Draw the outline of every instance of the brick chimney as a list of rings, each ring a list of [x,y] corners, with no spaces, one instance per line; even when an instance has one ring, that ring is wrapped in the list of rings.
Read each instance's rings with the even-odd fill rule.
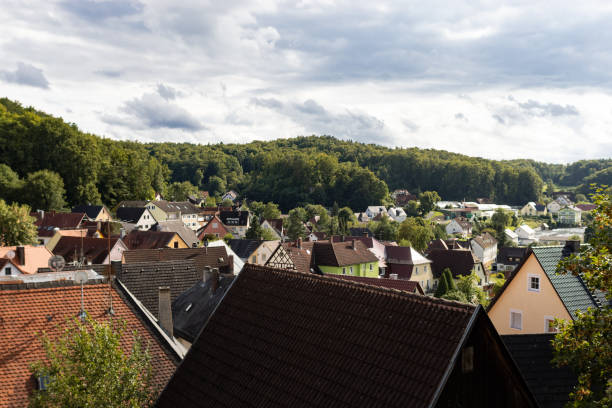
[[[229,255],[228,258],[228,274],[234,274],[234,257],[233,255]]]
[[[567,240],[564,247],[562,250],[562,255],[563,257],[567,257],[574,253],[576,253],[580,252],[580,241],[578,240]]]
[[[354,239],[352,240],[351,241],[351,249],[356,250],[356,244]]]
[[[171,304],[171,300],[170,287],[165,286],[163,287],[159,287],[159,312],[158,310],[159,317],[158,321],[162,329],[171,337],[173,337],[173,324]]]
[[[25,249],[23,246],[18,246],[16,249],[16,254],[18,259],[19,265],[25,266],[24,265],[26,264]]]
[[[301,249],[302,247],[302,238],[300,237],[298,237],[296,245],[298,249]]]
[[[220,277],[218,268],[213,268],[211,274],[211,287],[212,293],[215,293],[219,286],[219,281]]]

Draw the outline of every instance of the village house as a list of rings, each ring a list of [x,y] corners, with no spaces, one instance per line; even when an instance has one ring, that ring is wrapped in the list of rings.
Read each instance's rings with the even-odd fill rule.
[[[502,247],[498,249],[496,261],[496,268],[498,272],[503,272],[507,279],[511,274],[511,273],[520,263],[527,252],[527,247]]]
[[[182,239],[178,233],[169,231],[146,231],[132,230],[122,239],[129,250],[141,249],[177,248],[189,248],[190,246]]]
[[[45,359],[45,351],[42,342],[39,338],[43,332],[53,341],[60,337],[71,326],[81,310],[81,287],[66,280],[59,282],[47,282],[34,284],[8,284],[0,285],[0,319],[2,330],[2,348],[0,348],[0,407],[24,407],[28,406],[30,396],[42,379],[31,374],[30,365]],[[137,306],[114,284],[94,282],[83,284],[83,300],[84,310],[91,318],[100,322],[105,322],[112,318],[125,323],[125,333],[137,332],[151,357],[151,363],[154,387],[159,389],[163,388],[176,369],[180,359],[168,341],[155,325],[137,311]],[[134,342],[132,335],[124,335],[120,347],[128,354]],[[113,315],[108,314],[111,302]]]
[[[317,231],[313,231],[309,233],[307,237],[307,241],[312,241],[310,242],[326,240],[329,238],[325,232]]]
[[[171,407],[230,406],[235,407],[258,406],[294,407],[302,406],[393,407],[537,407],[536,402],[514,362],[481,307],[324,276],[277,269],[248,264],[236,278],[194,342],[189,352],[155,404],[159,408]],[[489,386],[491,379],[501,379],[493,388]]]
[[[282,218],[276,219],[265,219],[261,224],[261,228],[267,230],[278,240],[282,240],[286,237]]]
[[[378,277],[379,273],[378,262],[378,258],[359,240],[352,239],[350,242],[314,242],[312,247],[313,257],[312,262],[322,273],[327,274],[350,275],[370,277]]]
[[[233,190],[231,190],[222,195],[221,200],[230,200],[233,202],[237,199],[238,195],[238,193]]]
[[[399,207],[395,208],[390,208],[387,212],[388,215],[395,221],[400,223],[406,220],[407,216],[405,212],[402,207]]]
[[[386,208],[383,206],[368,206],[365,212],[369,219],[372,219],[381,214],[386,214]]]
[[[537,214],[536,203],[534,202],[529,202],[519,210],[519,214],[522,216],[536,216]]]
[[[227,242],[230,247],[245,263],[249,263],[261,265],[265,265],[269,258],[273,254],[280,243],[279,241],[268,241],[248,239],[232,239]]]
[[[62,236],[55,243],[54,248],[48,248],[53,254],[62,256],[67,264],[79,265],[100,264],[108,264],[112,261],[121,261],[123,252],[128,248],[124,242],[118,238],[112,238],[108,239],[104,238],[78,237],[70,236]],[[109,254],[109,247],[110,249],[110,257]]]
[[[105,222],[112,221],[112,217],[110,213],[107,208],[103,205],[78,205],[80,206],[73,207],[71,211],[73,213],[85,213],[87,217],[90,221],[101,221]]]
[[[222,244],[218,246],[208,246],[196,248],[186,248],[172,249],[168,248],[128,250],[124,252],[122,261],[124,264],[143,263],[156,263],[168,261],[176,261],[191,260],[195,262],[195,266],[198,273],[202,273],[206,267],[212,268],[216,268],[223,274],[232,274],[239,271],[242,266],[238,262],[233,254],[228,252],[227,248],[222,241],[216,241]],[[240,266],[235,269],[236,264]]]
[[[266,262],[265,266],[281,269],[292,270],[303,273],[313,273],[316,271],[316,267],[312,262],[312,248],[315,242],[304,242],[300,239],[295,241],[283,243],[279,245]]]
[[[207,236],[210,237],[222,238],[231,232],[224,226],[224,225],[219,218],[215,215],[202,227],[197,231],[197,236],[200,241],[204,241]]]
[[[547,204],[547,209],[549,213],[556,216],[559,211],[562,207],[563,206],[556,201],[551,201],[551,202]]]
[[[391,197],[394,201],[397,206],[401,206],[402,207],[407,205],[409,201],[414,201],[418,200],[417,196],[404,189],[398,189],[393,191],[390,195]]]
[[[442,240],[437,240],[430,244],[426,256],[432,263],[431,267],[436,284],[445,268],[449,269],[454,279],[458,279],[461,276],[468,276],[474,274],[478,277],[478,286],[484,286],[488,281],[488,275],[480,259],[478,259],[470,249],[461,247],[457,241],[451,246]]]
[[[196,231],[188,227],[181,221],[177,220],[172,221],[164,221],[158,222],[151,227],[151,231],[170,232],[175,232],[185,243],[189,247],[197,247],[201,241],[197,238]]]
[[[581,217],[582,211],[578,208],[572,206],[568,206],[560,209],[557,216],[559,224],[565,226],[579,226],[581,223]]]
[[[520,245],[528,245],[536,241],[536,235],[534,230],[530,226],[526,224],[522,224],[514,230],[515,234],[518,236],[518,240]]]
[[[482,261],[483,265],[485,269],[490,269],[496,258],[497,254],[497,248],[498,242],[490,233],[486,232],[482,234],[473,238],[470,242],[471,248],[475,256]]]
[[[504,234],[510,242],[512,242],[517,245],[518,245],[519,241],[519,237],[517,233],[512,230],[508,228],[507,227],[504,231]]]
[[[601,307],[601,298],[590,292],[581,278],[570,273],[562,274],[556,274],[556,267],[560,259],[580,250],[579,241],[568,241],[565,246],[535,247],[531,248],[516,269],[514,274],[508,279],[500,291],[490,304],[487,311],[491,320],[500,334],[526,334],[555,332],[554,319],[573,320],[578,310],[586,311],[588,307]]]
[[[248,229],[250,225],[250,217],[249,211],[220,211],[219,218],[224,225],[230,232],[234,237],[241,238],[245,236]]]
[[[33,212],[29,215],[35,218],[35,222],[34,223],[37,228],[37,240],[40,245],[46,245],[51,238],[55,235],[56,230],[69,229],[79,229],[86,218],[86,213],[67,213],[51,211],[46,211],[38,210],[37,212]]]
[[[459,235],[463,237],[466,237],[472,234],[472,226],[471,222],[467,219],[463,217],[458,217],[453,219],[445,226],[445,230],[448,235]]]
[[[116,212],[116,216],[119,221],[129,224],[126,228],[131,229],[135,229],[145,231],[149,230],[157,221],[148,209],[140,207],[119,207]]]
[[[24,245],[22,246],[10,246],[0,247],[0,278],[9,276],[12,277],[25,274],[36,274],[39,267],[47,267],[49,259],[54,255],[45,247],[41,246]]]
[[[432,261],[426,258],[412,247],[390,246],[386,246],[386,262],[387,268],[385,273],[385,277],[401,280],[406,280],[418,282],[421,288],[427,293],[432,292],[435,285],[435,282],[431,266]]]

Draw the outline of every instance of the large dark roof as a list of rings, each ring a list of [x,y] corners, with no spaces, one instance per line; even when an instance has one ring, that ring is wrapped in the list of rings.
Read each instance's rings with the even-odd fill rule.
[[[170,287],[171,299],[172,301],[196,283],[203,280],[203,273],[197,270],[193,260],[182,260],[180,261],[170,261],[151,263],[141,263],[123,264],[120,270],[117,274],[117,279],[122,282],[125,286],[154,316],[158,316],[159,298],[159,287],[164,286]]]
[[[434,249],[427,254],[427,258],[432,261],[432,271],[435,278],[439,278],[445,268],[449,268],[454,278],[461,276],[467,276],[471,274],[474,266],[478,261],[474,256],[471,250],[465,249],[448,250]]]
[[[147,230],[149,231],[132,230],[123,239],[127,247],[132,250],[139,249],[150,249],[167,248],[172,240],[177,234],[176,232],[164,231],[155,231]]]
[[[175,260],[193,260],[198,271],[202,271],[204,267],[219,268],[222,273],[231,272],[226,269],[230,266],[230,262],[225,246],[218,247],[183,248],[173,249],[168,248],[154,249],[148,249],[128,250],[123,253],[123,261],[127,264],[147,262],[152,263]]]
[[[429,407],[439,395],[467,332],[478,315],[486,317],[479,307],[317,275],[275,269],[246,264],[200,334],[157,402],[157,407],[244,406],[293,407],[300,406],[407,407]]]
[[[218,283],[218,287],[213,293],[210,279],[205,282],[201,281],[197,283],[192,287],[178,296],[172,304],[173,323],[175,335],[183,338],[190,342],[193,342],[209,318],[231,284],[234,280],[234,276],[220,276]]]
[[[105,239],[107,238],[101,238],[62,236],[58,241],[52,251],[54,255],[61,255],[67,263],[77,261],[79,261],[82,253],[85,260],[94,264],[103,264],[109,253],[109,245],[112,250],[117,242],[118,238]]]
[[[555,334],[524,334],[520,335],[505,335],[501,337],[519,368],[531,391],[542,408],[562,408],[568,401],[568,396],[572,389],[577,383],[577,376],[567,367],[556,367],[551,361],[553,357],[551,342]]]
[[[231,239],[228,243],[233,252],[237,255],[242,259],[246,259],[264,242],[263,240],[243,239]]]
[[[496,261],[503,264],[508,265],[518,265],[529,249],[526,247],[502,247],[498,249]]]
[[[352,276],[348,275],[333,275],[337,278],[356,282],[391,289],[400,290],[412,293],[424,294],[419,282],[402,279],[376,278]]]
[[[220,211],[219,218],[224,225],[231,226],[245,226],[248,224],[249,212],[247,211]]]
[[[136,223],[140,219],[142,215],[148,209],[140,207],[118,207],[116,213],[117,219],[126,222],[132,223]],[[154,220],[150,221],[153,223]]]
[[[103,209],[105,207],[101,205],[79,205],[72,208],[72,213],[84,213],[91,219],[95,219]]]
[[[368,228],[360,228],[356,227],[354,228],[350,228],[349,231],[351,236],[362,236],[373,237],[373,235],[372,231]]]

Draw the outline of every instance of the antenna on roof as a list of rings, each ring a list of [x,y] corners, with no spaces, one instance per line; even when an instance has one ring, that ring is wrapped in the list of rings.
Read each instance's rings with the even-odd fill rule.
[[[78,317],[82,320],[83,322],[86,316],[84,308],[84,296],[83,287],[84,283],[88,281],[88,275],[87,271],[78,271],[75,275],[75,282],[80,283],[81,287],[81,307]]]

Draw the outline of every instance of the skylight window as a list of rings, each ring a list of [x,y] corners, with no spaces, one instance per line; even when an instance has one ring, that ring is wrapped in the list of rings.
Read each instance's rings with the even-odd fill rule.
[[[189,303],[185,309],[186,313],[187,312],[191,309],[193,304],[191,303]]]

